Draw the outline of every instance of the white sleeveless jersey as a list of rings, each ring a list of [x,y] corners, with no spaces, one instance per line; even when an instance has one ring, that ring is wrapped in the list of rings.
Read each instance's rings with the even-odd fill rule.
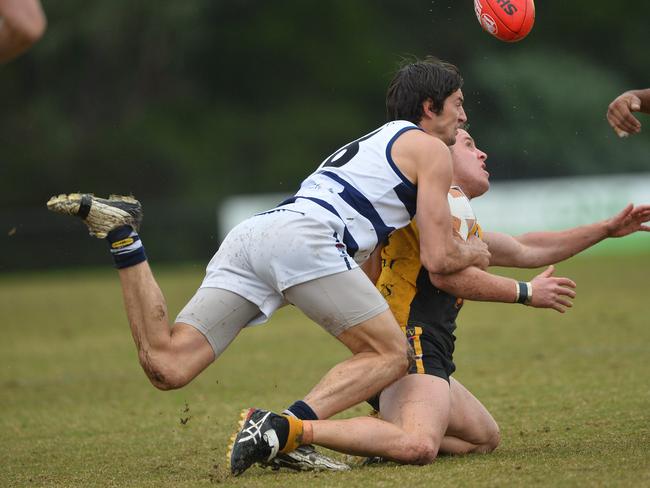
[[[324,161],[315,172],[305,179],[296,195],[282,203],[279,207],[307,200],[315,203],[340,219],[342,232],[341,241],[346,245],[347,253],[359,263],[363,262],[380,242],[384,242],[390,233],[409,224],[416,211],[416,186],[403,175],[391,157],[391,151],[394,141],[406,131],[420,128],[409,121],[392,121],[339,149]]]

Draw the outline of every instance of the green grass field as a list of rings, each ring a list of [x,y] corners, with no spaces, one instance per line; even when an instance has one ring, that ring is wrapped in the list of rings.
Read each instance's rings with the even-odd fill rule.
[[[3,320],[0,348],[0,429],[0,486],[260,486],[297,487],[308,486],[382,487],[395,486],[650,486],[650,324],[647,309],[650,254],[625,257],[588,256],[559,265],[559,273],[575,278],[579,287],[574,309],[565,315],[521,306],[467,303],[460,317],[456,357],[457,377],[484,402],[502,428],[502,445],[491,455],[442,458],[428,467],[390,465],[355,469],[347,473],[279,473],[253,468],[235,480],[226,473],[225,450],[240,409],[251,405],[280,409],[303,395],[331,365],[347,356],[345,349],[292,308],[281,310],[268,325],[244,331],[227,352],[192,384],[179,391],[159,392],[150,385],[140,369],[122,306],[118,282],[113,270],[66,272],[0,277],[0,308]],[[173,317],[198,286],[204,272],[202,266],[156,270]],[[346,417],[368,413],[364,405],[342,414]]]

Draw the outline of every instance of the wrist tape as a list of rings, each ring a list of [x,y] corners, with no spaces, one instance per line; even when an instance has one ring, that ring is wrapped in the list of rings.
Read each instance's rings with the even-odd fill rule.
[[[532,302],[532,285],[530,282],[516,281],[517,291],[517,297],[515,301],[517,303],[528,305]]]

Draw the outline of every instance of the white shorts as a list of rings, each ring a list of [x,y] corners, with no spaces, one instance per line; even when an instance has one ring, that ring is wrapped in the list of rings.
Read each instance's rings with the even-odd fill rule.
[[[357,267],[352,270],[322,277],[293,286],[285,291],[286,299],[296,305],[310,318],[321,325],[329,333],[336,337],[347,330],[387,310],[389,306],[361,269]],[[227,290],[203,287],[199,289],[177,317],[175,322],[188,324],[200,331],[210,343],[217,358],[234,339],[239,332],[255,317],[259,317],[260,311],[257,306],[239,295]]]
[[[264,323],[280,307],[286,304],[283,292],[288,288],[318,278],[359,267],[347,253],[345,245],[341,242],[343,229],[343,224],[339,218],[311,201],[299,199],[299,202],[251,217],[237,226],[229,233],[208,265],[201,288],[220,288],[236,293],[259,307],[261,314],[250,321],[248,325]],[[354,299],[354,290],[350,290],[351,298]]]

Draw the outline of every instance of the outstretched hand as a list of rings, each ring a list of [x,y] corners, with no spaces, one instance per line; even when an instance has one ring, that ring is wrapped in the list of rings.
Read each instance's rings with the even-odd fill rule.
[[[632,134],[638,134],[641,130],[641,124],[639,120],[631,114],[637,112],[641,109],[641,101],[639,97],[633,93],[628,91],[620,95],[610,103],[607,113],[607,119],[609,123],[619,137],[626,137]]]
[[[621,212],[607,220],[607,233],[608,237],[623,237],[638,231],[650,232],[650,225],[643,225],[650,220],[650,205],[644,205],[636,206],[629,204]]]
[[[531,281],[532,287],[532,299],[530,306],[538,308],[551,308],[561,313],[565,312],[567,308],[573,307],[572,301],[576,295],[575,289],[577,284],[568,278],[553,276],[555,269],[553,265],[551,265]]]

